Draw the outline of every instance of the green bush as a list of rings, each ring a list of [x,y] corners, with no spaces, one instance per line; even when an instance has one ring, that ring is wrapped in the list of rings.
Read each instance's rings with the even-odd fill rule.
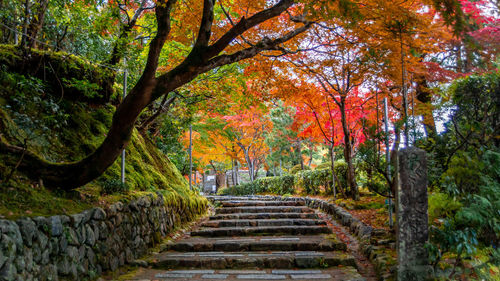
[[[254,184],[252,183],[245,183],[247,184],[243,184],[229,187],[221,189],[218,191],[218,195],[227,195],[238,196],[249,195],[253,193],[254,188]]]
[[[331,167],[331,161],[327,161],[329,162],[324,162],[315,167],[315,170],[328,169],[332,168]]]
[[[306,170],[310,170],[312,169],[308,166],[304,166],[304,168],[303,170],[300,164],[297,165],[293,166],[290,170],[290,174],[294,175],[301,171]]]
[[[388,194],[389,188],[388,190],[388,185],[386,179],[379,173],[375,173],[370,176],[366,176],[366,186],[370,191],[374,191],[381,194]]]
[[[235,196],[255,194],[264,193],[269,193],[281,195],[290,194],[295,194],[294,183],[294,177],[289,175],[285,176],[279,177],[268,177],[260,178],[251,183],[247,183],[235,186],[222,189],[217,193],[220,195],[231,195]]]
[[[129,185],[126,183],[122,183],[121,180],[117,179],[109,179],[105,181],[102,184],[101,194],[106,194],[123,193],[127,193],[130,189]]]
[[[298,173],[295,177],[295,186],[298,188],[302,188],[305,193],[308,194],[315,195],[320,193],[320,187],[323,186],[327,191],[332,185],[332,178],[330,169],[320,169],[322,170],[303,171]]]
[[[266,177],[258,179],[254,182],[256,189],[256,193],[272,193],[281,195],[286,194],[291,194],[295,193],[294,184],[294,176],[288,175],[287,176],[277,177]]]
[[[340,182],[343,188],[346,188],[347,184],[347,174],[348,168],[347,163],[343,160],[337,160],[339,161],[335,161],[335,174],[338,179]]]
[[[451,217],[461,208],[462,204],[451,197],[445,193],[436,192],[429,195],[428,200],[428,210],[430,224],[435,221],[433,220],[446,218]]]
[[[252,183],[248,183],[223,189],[219,191],[219,195],[244,195],[264,193],[270,193],[279,195],[294,194],[299,187],[307,194],[314,195],[321,193],[320,187],[324,187],[326,193],[331,193],[332,179],[330,167],[325,169],[305,170],[300,171],[294,175],[288,175],[280,177],[266,177],[257,179]],[[336,161],[335,166],[336,173],[344,188],[347,183],[346,177],[347,175],[347,164],[343,161]]]
[[[324,187],[326,193],[333,193],[333,190],[331,188],[333,185],[331,171],[331,162],[326,162],[317,166],[315,170],[307,171],[302,171],[298,173],[295,177],[295,187],[303,189],[304,193],[314,195],[321,193],[320,187]],[[335,161],[335,173],[343,188],[347,185],[347,166],[346,162],[342,160],[337,160],[339,161]]]

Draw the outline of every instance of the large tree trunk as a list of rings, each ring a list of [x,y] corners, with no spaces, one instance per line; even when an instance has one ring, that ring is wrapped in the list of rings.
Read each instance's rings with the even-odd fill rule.
[[[351,197],[355,200],[359,200],[359,194],[358,187],[356,182],[354,165],[353,164],[353,150],[350,132],[347,122],[345,106],[346,99],[345,96],[341,96],[339,108],[341,112],[341,120],[344,136],[344,145],[345,147],[344,152],[344,156],[348,167],[347,176],[347,181],[349,186]]]
[[[190,53],[181,64],[159,77],[155,77],[160,53],[170,31],[170,11],[177,0],[169,0],[155,7],[157,23],[157,33],[150,44],[147,61],[142,75],[137,83],[115,111],[111,127],[100,147],[90,155],[77,162],[60,164],[47,162],[41,159],[36,155],[20,147],[10,145],[0,138],[0,152],[18,155],[25,154],[23,162],[19,166],[19,170],[23,170],[29,177],[36,180],[43,179],[44,183],[52,187],[68,190],[81,186],[93,180],[102,174],[116,159],[127,145],[130,140],[136,120],[142,111],[155,100],[166,94],[191,81],[200,74],[221,66],[229,64],[252,57],[265,50],[275,49],[277,45],[284,43],[310,28],[312,23],[304,21],[304,25],[275,39],[264,38],[255,45],[231,54],[225,54],[219,55],[232,41],[247,30],[281,14],[294,4],[294,0],[281,0],[273,6],[247,18],[243,18],[212,44],[208,45],[210,40],[214,9],[214,0],[204,0],[203,14],[197,39]]]
[[[145,107],[153,101],[159,95],[158,91],[165,89],[176,89],[180,83],[186,83],[193,79],[197,74],[192,71],[183,75],[178,74],[171,83],[167,83],[158,88],[158,81],[155,77],[159,54],[170,31],[170,21],[158,20],[158,33],[151,43],[147,63],[144,71],[138,82],[123,101],[117,108],[113,117],[112,124],[103,142],[95,152],[80,161],[62,164],[52,163],[42,160],[36,155],[28,152],[19,168],[35,179],[43,179],[45,184],[67,190],[83,185],[100,176],[116,159],[129,142],[134,128],[135,121]],[[162,19],[169,17],[171,6],[156,8],[157,17]],[[0,145],[0,150],[7,152],[18,152],[19,148],[10,145],[2,141]]]

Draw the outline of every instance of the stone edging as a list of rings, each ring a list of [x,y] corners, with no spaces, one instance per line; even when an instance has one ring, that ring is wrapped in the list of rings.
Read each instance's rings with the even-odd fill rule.
[[[264,198],[275,200],[296,201],[305,201],[306,205],[312,208],[318,209],[332,216],[336,219],[341,222],[342,225],[348,228],[350,232],[358,237],[360,243],[361,251],[372,263],[380,280],[389,280],[393,279],[393,273],[388,270],[393,271],[394,270],[387,267],[388,260],[392,258],[385,254],[383,252],[380,246],[370,243],[377,241],[377,237],[386,233],[386,230],[374,228],[358,219],[341,207],[333,203],[329,203],[325,200],[307,197],[292,197],[272,196],[268,195],[264,196],[259,195],[255,195],[250,197],[255,199]],[[209,200],[215,198],[211,196],[206,196]]]
[[[97,207],[77,214],[46,217],[22,218],[15,221],[0,219],[0,280],[59,280],[59,278],[74,280],[93,279],[99,276],[103,271],[110,270],[114,271],[120,266],[131,263],[144,254],[177,226],[182,223],[193,219],[205,211],[207,207],[204,200],[196,204],[180,204],[174,205],[166,201],[160,192],[155,195],[149,194],[128,203],[116,203],[104,209]]]

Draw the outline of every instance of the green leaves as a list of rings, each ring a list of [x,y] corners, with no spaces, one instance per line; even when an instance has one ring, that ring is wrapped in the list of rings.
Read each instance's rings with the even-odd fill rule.
[[[295,193],[294,184],[294,176],[284,176],[282,177],[268,177],[260,178],[252,182],[236,186],[230,187],[220,190],[219,195],[246,195],[264,193],[270,193],[280,195],[293,194]]]

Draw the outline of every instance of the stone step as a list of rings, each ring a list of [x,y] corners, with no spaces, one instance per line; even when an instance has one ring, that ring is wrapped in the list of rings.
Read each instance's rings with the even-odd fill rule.
[[[326,222],[324,220],[314,219],[252,219],[254,220],[246,219],[237,219],[233,220],[210,220],[202,224],[203,227],[212,227],[216,228],[221,227],[233,227],[238,226],[242,227],[247,226],[279,226],[302,225],[326,225]]]
[[[245,206],[243,207],[232,207],[216,208],[216,214],[240,213],[310,213],[314,211],[305,206],[258,206],[254,207],[250,206]]]
[[[210,217],[210,220],[224,220],[251,219],[319,219],[318,215],[314,213],[231,213],[229,214],[220,214]]]
[[[268,201],[246,200],[229,200],[227,201],[221,201],[222,206],[225,207],[231,207],[250,206],[303,206],[306,204],[302,201]]]
[[[203,229],[191,232],[191,236],[219,237],[224,236],[238,236],[261,235],[265,234],[274,235],[288,235],[286,234],[295,235],[320,234],[331,233],[332,231],[326,226],[261,226],[259,227],[229,227],[217,228]]]
[[[169,280],[176,281],[187,280],[191,281],[195,280],[199,281],[216,280],[226,280],[230,281],[253,280],[316,280],[321,281],[326,280],[333,281],[366,281],[357,271],[354,267],[348,266],[343,267],[323,269],[213,269],[169,270],[169,271],[154,269],[139,269],[133,276],[129,276],[127,280]]]
[[[271,196],[206,196],[207,199],[215,201],[222,201],[241,200],[246,200],[269,201],[273,201],[277,200],[277,197]]]
[[[176,268],[235,269],[271,268],[276,269],[307,268],[325,268],[339,266],[356,266],[354,257],[344,252],[333,251],[327,252],[305,251],[285,251],[273,252],[263,251],[261,252],[164,252],[158,255],[155,260],[149,263],[155,268],[168,269]]]
[[[346,251],[346,245],[338,240],[334,234],[328,235],[302,236],[267,236],[245,237],[218,238],[196,237],[187,238],[175,243],[168,244],[166,249],[181,252],[225,251],[239,252],[240,251],[329,251]]]

